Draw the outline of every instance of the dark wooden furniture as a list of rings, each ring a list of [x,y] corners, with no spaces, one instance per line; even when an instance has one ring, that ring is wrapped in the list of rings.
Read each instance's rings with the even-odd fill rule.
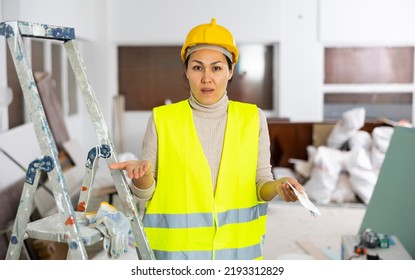
[[[270,136],[271,150],[271,165],[274,167],[293,167],[293,165],[289,163],[289,158],[302,159],[307,160],[307,146],[314,145],[318,137],[316,128],[321,127],[327,127],[326,132],[335,125],[335,122],[293,122],[268,119],[268,127]],[[362,130],[370,132],[376,127],[382,125],[386,125],[380,121],[374,121],[372,122],[366,122]]]

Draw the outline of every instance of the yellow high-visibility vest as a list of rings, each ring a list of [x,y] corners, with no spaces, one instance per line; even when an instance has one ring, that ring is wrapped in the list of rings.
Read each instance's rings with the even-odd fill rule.
[[[263,241],[265,230],[267,204],[258,202],[256,186],[256,173],[258,154],[259,128],[258,108],[251,104],[229,101],[227,121],[223,148],[216,189],[213,193],[209,166],[198,137],[189,103],[185,100],[177,103],[158,107],[153,110],[158,139],[158,168],[156,189],[152,198],[147,204],[143,222],[150,245],[157,259],[263,259]]]

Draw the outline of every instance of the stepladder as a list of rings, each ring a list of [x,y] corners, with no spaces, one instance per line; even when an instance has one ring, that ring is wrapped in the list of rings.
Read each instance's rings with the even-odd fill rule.
[[[91,85],[81,56],[76,44],[74,28],[20,21],[0,22],[0,35],[5,37],[8,45],[22,90],[26,106],[32,122],[41,153],[40,157],[32,161],[27,169],[25,181],[10,239],[6,259],[19,259],[24,240],[28,238],[64,242],[68,244],[68,259],[89,259],[85,248],[103,239],[98,230],[88,227],[84,214],[87,206],[96,171],[96,162],[101,158],[106,159],[107,165],[118,161],[118,156],[100,108]],[[72,204],[67,185],[58,156],[58,149],[49,126],[32,71],[24,50],[23,37],[29,37],[44,40],[56,40],[63,43],[78,86],[88,113],[89,118],[93,125],[98,141],[97,145],[88,152],[85,168],[85,176],[82,183],[79,201],[75,210]],[[130,222],[138,259],[143,260],[151,260],[155,259],[147,239],[144,228],[139,216],[137,206],[123,171],[117,170],[110,170],[111,176],[122,206],[122,210]],[[58,213],[34,222],[29,221],[33,206],[33,199],[42,173],[46,173],[51,186]]]

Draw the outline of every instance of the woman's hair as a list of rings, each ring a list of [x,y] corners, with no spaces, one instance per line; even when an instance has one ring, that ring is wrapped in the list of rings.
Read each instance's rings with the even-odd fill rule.
[[[232,61],[225,55],[224,55],[228,64],[228,69],[231,70],[232,70]],[[188,66],[188,60],[189,62],[190,55],[189,55],[184,62],[185,68],[186,70]]]

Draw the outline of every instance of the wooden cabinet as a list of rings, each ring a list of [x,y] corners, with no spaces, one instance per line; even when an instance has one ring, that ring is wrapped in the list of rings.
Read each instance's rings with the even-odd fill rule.
[[[271,147],[270,145],[271,153],[271,165],[274,167],[292,167],[292,164],[288,163],[290,158],[301,159],[307,160],[307,146],[312,145],[317,146],[321,144],[320,138],[326,136],[330,132],[330,128],[334,127],[335,122],[293,122],[268,119],[268,125]],[[384,125],[383,122],[375,122],[367,122],[361,130],[371,133],[374,128],[381,125]],[[324,131],[325,135],[319,135]]]

